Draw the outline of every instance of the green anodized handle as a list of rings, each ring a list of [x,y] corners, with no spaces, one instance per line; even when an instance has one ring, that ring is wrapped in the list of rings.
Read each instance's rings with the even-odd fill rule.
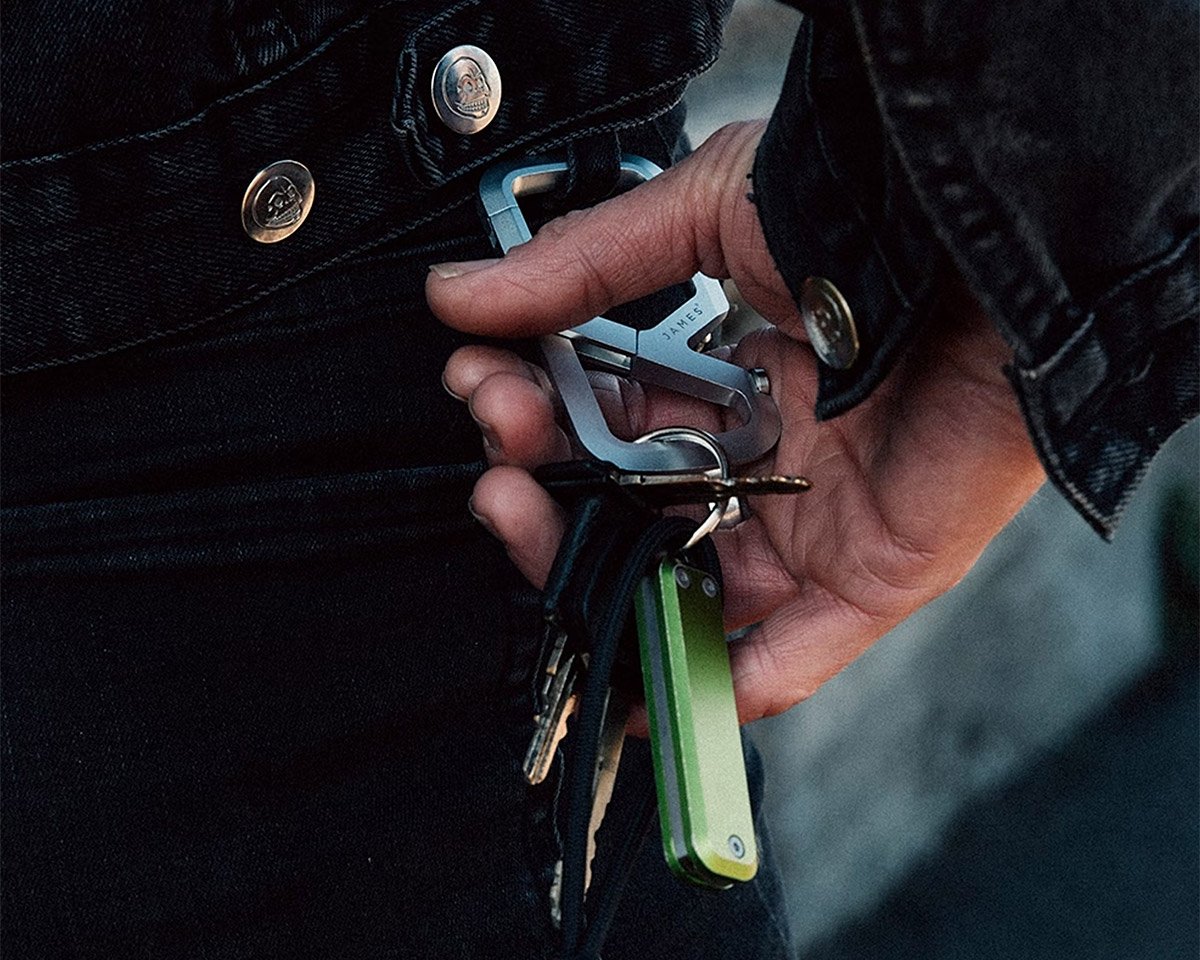
[[[758,860],[719,591],[715,580],[704,571],[667,559],[642,583],[635,601],[664,848],[667,862],[675,874],[700,885],[722,887],[754,877]]]

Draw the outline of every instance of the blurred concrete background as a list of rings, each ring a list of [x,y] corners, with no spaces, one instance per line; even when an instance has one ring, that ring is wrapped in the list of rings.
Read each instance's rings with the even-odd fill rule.
[[[1197,823],[1196,500],[1200,429],[1196,423],[1173,439],[1148,474],[1113,544],[1105,545],[1052,489],[1045,487],[988,550],[962,585],[900,626],[805,704],[752,730],[768,761],[768,807],[799,957],[1033,957],[1148,958],[1200,956]],[[721,62],[689,92],[689,131],[696,144],[726,121],[768,115],[775,100],[799,17],[771,0],[740,0],[731,21]]]

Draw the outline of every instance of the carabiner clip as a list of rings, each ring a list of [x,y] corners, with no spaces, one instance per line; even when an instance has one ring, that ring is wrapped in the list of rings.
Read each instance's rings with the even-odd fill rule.
[[[712,468],[712,454],[695,444],[664,441],[632,442],[619,439],[610,432],[586,375],[584,363],[618,371],[632,379],[662,387],[733,410],[742,424],[714,436],[731,466],[742,466],[767,454],[777,444],[782,426],[774,400],[760,389],[758,380],[743,368],[697,350],[726,317],[729,305],[719,281],[697,272],[692,278],[693,296],[650,329],[640,331],[599,316],[569,330],[539,338],[548,373],[559,394],[575,439],[587,454],[627,472],[696,474]],[[496,165],[483,174],[479,195],[496,244],[505,253],[533,236],[517,199],[552,191],[567,173],[567,162],[527,160]],[[645,158],[625,154],[621,161],[622,181],[633,186],[661,173],[661,168]]]

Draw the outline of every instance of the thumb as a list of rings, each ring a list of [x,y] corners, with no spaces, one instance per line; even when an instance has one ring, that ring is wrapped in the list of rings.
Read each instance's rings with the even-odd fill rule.
[[[612,308],[692,277],[698,270],[715,277],[727,276],[721,241],[723,200],[729,186],[744,195],[744,170],[736,163],[737,157],[715,137],[678,166],[618,196],[589,209],[573,212],[546,224],[531,240],[501,259],[433,265],[426,282],[426,295],[433,313],[450,326],[477,334],[526,337],[576,326]]]

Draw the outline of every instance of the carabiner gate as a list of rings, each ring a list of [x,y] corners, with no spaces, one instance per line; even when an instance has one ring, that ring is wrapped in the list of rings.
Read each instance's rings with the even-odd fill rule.
[[[632,442],[616,438],[610,431],[586,376],[584,364],[619,370],[626,376],[733,410],[743,423],[714,436],[732,467],[747,464],[767,454],[778,443],[781,427],[778,408],[750,371],[697,350],[726,317],[729,305],[719,281],[697,272],[692,278],[693,296],[650,329],[640,331],[599,316],[569,330],[539,338],[548,373],[558,391],[575,438],[586,454],[628,472],[696,474],[712,468],[712,455],[698,445],[666,441]],[[552,191],[569,170],[565,161],[519,161],[491,167],[480,182],[480,198],[496,244],[505,253],[533,236],[517,199]],[[633,186],[663,172],[657,165],[641,157],[626,154],[621,161],[622,179]]]

